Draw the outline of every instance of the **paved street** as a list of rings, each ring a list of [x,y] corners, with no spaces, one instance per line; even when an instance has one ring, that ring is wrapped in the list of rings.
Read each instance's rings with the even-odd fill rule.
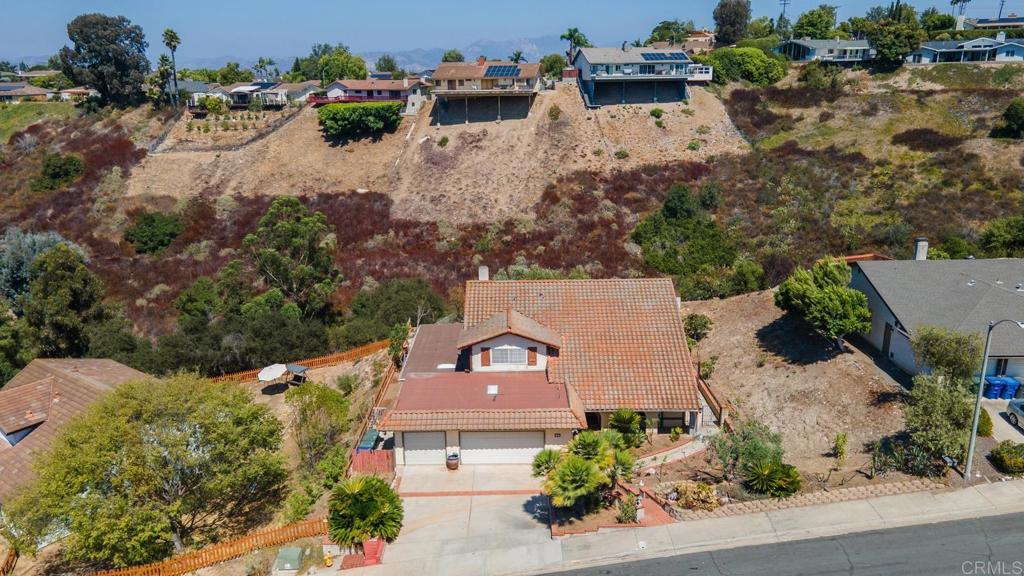
[[[846,574],[855,575],[955,575],[1024,574],[1024,513],[850,534],[825,538],[679,555],[554,573],[560,576],[610,576],[642,574],[646,576],[799,574],[804,575]]]

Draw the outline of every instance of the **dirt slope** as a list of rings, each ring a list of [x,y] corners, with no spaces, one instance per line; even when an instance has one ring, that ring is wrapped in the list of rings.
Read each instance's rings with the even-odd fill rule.
[[[393,216],[425,221],[486,222],[510,218],[533,218],[529,211],[548,184],[559,177],[583,169],[604,171],[682,159],[703,159],[710,155],[743,150],[747,146],[732,124],[720,100],[696,87],[690,105],[678,104],[613,106],[594,111],[585,110],[575,85],[565,84],[540,94],[526,119],[450,126],[431,126],[429,106],[416,118],[406,118],[395,134],[388,134],[378,141],[357,141],[338,146],[324,141],[318,129],[315,110],[307,108],[269,134],[253,142],[214,151],[183,150],[176,146],[165,146],[145,159],[131,174],[127,195],[141,201],[160,196],[181,198],[202,193],[214,195],[266,195],[327,193],[363,189],[387,194],[393,199]],[[656,127],[651,108],[664,108],[663,128]],[[437,143],[447,135],[450,144],[442,148]],[[185,134],[181,126],[176,126],[171,135]],[[556,118],[549,113],[554,105],[561,111]],[[615,158],[616,151],[625,151],[629,157]],[[698,151],[687,147],[695,140],[699,142]]]

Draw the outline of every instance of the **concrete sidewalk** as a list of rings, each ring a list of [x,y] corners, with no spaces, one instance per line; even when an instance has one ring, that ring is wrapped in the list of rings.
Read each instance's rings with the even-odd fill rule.
[[[839,534],[1020,512],[1024,512],[1024,479],[957,489],[947,489],[788,509],[738,516],[691,521],[656,527],[612,530],[555,541],[517,547],[514,552],[485,562],[486,571],[481,573],[480,552],[445,555],[440,549],[434,562],[421,564],[416,576],[478,574],[532,574],[639,559],[745,546],[831,536]],[[408,573],[409,565],[386,564],[355,570],[351,574],[386,575]]]

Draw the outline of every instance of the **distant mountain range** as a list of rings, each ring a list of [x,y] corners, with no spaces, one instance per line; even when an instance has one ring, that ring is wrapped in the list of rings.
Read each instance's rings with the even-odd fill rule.
[[[467,61],[473,60],[482,54],[489,59],[507,59],[515,50],[521,50],[528,62],[536,62],[544,55],[554,53],[564,54],[568,46],[555,35],[530,38],[524,38],[505,40],[481,40],[466,46],[457,48],[464,54]],[[364,51],[356,53],[366,60],[368,66],[372,68],[377,59],[384,54],[392,55],[400,67],[412,72],[436,68],[447,48],[419,48],[410,50],[394,51]],[[227,62],[239,62],[242,66],[249,67],[255,63],[259,55],[246,57],[230,55],[211,57],[190,57],[179,55],[178,66],[182,68],[219,68]],[[271,55],[281,70],[286,71],[291,67],[296,55]],[[28,65],[46,63],[48,56],[37,55],[9,59],[15,64],[23,61]],[[151,55],[154,62],[156,55]]]

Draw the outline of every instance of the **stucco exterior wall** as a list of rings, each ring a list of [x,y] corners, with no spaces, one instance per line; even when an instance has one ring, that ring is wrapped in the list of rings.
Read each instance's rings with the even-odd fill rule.
[[[472,346],[471,365],[471,371],[492,372],[525,371],[546,371],[547,357],[547,346],[519,336],[507,334]],[[514,346],[525,350],[529,347],[537,347],[537,361],[535,366],[495,364],[493,349],[504,346]],[[491,348],[491,366],[487,367],[481,365],[481,348]]]

